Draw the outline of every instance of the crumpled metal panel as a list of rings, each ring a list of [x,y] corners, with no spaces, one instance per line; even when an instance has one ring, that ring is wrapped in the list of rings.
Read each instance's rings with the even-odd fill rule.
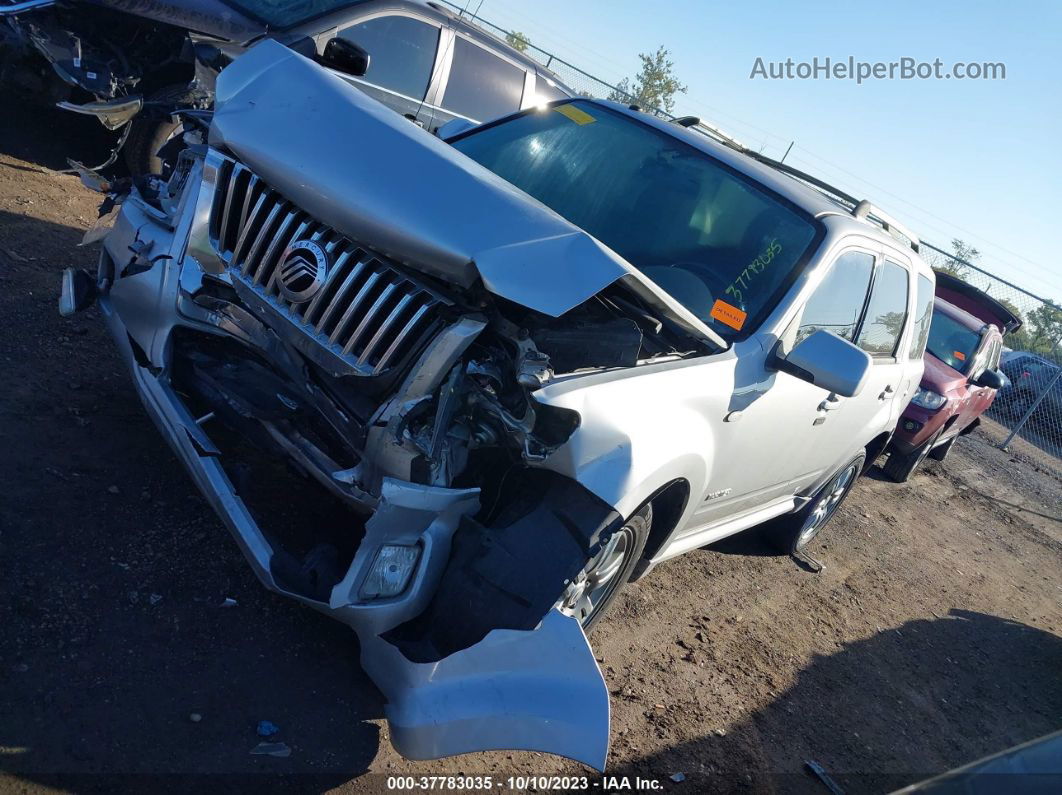
[[[218,78],[216,108],[210,136],[212,146],[227,148],[268,183],[315,218],[401,262],[462,287],[472,286],[478,276],[492,293],[555,317],[581,303],[634,269],[598,241],[529,196],[320,66],[273,41],[262,41],[226,68]]]
[[[534,631],[494,630],[482,642],[433,664],[415,664],[402,660],[396,665],[405,680],[389,694],[386,714],[394,747],[408,759],[434,759],[472,751],[519,749],[558,754],[603,771],[607,757],[610,719],[607,688],[586,638],[576,619],[552,609]]]

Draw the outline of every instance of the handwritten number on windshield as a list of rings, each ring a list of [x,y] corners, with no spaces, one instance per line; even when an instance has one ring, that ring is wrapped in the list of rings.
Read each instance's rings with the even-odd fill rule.
[[[766,268],[781,251],[782,247],[776,239],[772,239],[763,253],[742,270],[730,285],[726,288],[725,293],[733,298],[739,304],[743,304],[743,290],[748,289],[750,284],[755,283],[755,277],[762,273]]]

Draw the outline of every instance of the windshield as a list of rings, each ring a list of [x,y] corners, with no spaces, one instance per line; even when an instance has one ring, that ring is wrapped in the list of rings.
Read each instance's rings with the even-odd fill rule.
[[[574,102],[534,111],[472,133],[454,142],[454,147],[559,213],[607,245],[723,336],[736,337],[751,331],[776,304],[817,234],[813,221],[698,149],[628,117],[590,103]]]
[[[973,360],[973,355],[980,341],[980,333],[971,330],[946,314],[934,309],[927,347],[928,352],[961,373],[966,373]]]
[[[246,14],[263,22],[273,28],[286,28],[308,19],[345,7],[357,4],[358,0],[297,0],[293,2],[286,0],[228,0],[228,4]]]

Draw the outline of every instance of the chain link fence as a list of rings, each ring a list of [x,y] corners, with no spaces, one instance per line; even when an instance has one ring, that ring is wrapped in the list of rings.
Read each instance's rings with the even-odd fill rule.
[[[923,241],[921,248],[922,258],[934,269],[950,273],[991,296],[1014,312],[1024,322],[1020,329],[1005,336],[1004,344],[1008,350],[1002,355],[1000,368],[1007,381],[988,412],[990,417],[1006,427],[1009,432],[999,447],[1010,450],[1016,438],[1024,441],[1020,451],[1055,470],[1062,471],[1062,307],[1052,301],[1044,299],[965,260]]]
[[[1018,452],[1055,471],[1062,472],[1062,308],[932,244],[921,241],[922,258],[934,269],[947,272],[982,290],[1014,311],[1023,321],[1022,328],[1006,336],[1003,344],[1009,349],[1003,355],[1000,368],[1007,380],[989,411],[989,416],[1004,426],[1008,432],[1000,447]],[[523,40],[515,46],[554,73],[567,87],[584,96],[634,103],[635,97],[592,75],[554,54]],[[439,0],[464,18],[496,37],[514,44],[515,35],[448,0]],[[675,118],[658,108],[642,108],[665,118]]]

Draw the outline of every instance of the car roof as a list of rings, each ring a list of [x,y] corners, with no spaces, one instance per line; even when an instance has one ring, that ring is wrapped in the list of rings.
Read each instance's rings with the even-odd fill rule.
[[[441,23],[447,23],[486,48],[502,51],[507,57],[528,69],[546,76],[568,95],[574,96],[576,92],[569,87],[554,73],[532,57],[514,48],[505,41],[476,25],[468,18],[460,15],[441,3],[433,0],[349,0],[351,1],[321,14],[309,17],[291,26],[287,30],[304,29],[326,29],[356,11],[360,12],[377,7],[381,10],[412,11]]]

